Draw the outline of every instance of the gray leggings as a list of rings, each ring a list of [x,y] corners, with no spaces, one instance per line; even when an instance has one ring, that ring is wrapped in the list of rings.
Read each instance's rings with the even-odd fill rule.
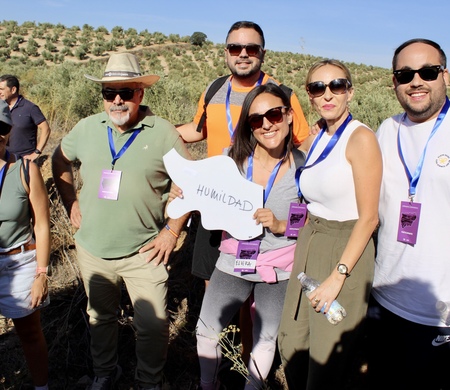
[[[246,385],[246,389],[260,388],[261,383],[259,379],[258,369],[261,374],[262,378],[266,379],[271,367],[276,348],[276,342],[287,284],[287,280],[271,284],[263,282],[252,282],[222,272],[216,268],[213,273],[209,284],[206,290],[197,326],[197,348],[201,372],[201,382],[206,385],[216,381],[217,373],[221,358],[221,348],[218,342],[218,335],[229,323],[249,296],[254,292],[255,309],[253,316],[253,342],[252,355],[256,362],[257,370],[252,360],[249,365],[249,370],[252,383]]]

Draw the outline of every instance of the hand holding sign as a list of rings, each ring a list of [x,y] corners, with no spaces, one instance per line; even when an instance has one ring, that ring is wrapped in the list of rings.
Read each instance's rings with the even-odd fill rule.
[[[197,161],[189,161],[180,156],[174,148],[162,158],[167,170],[173,182],[177,184],[183,191],[183,199],[177,198],[168,205],[167,212],[171,218],[178,218],[190,211],[197,210],[201,213],[203,226],[209,230],[225,230],[236,239],[249,240],[262,234],[262,225],[257,225],[253,217],[254,212],[259,208],[263,208],[263,187],[249,181],[242,177],[234,161],[229,156],[217,156]]]

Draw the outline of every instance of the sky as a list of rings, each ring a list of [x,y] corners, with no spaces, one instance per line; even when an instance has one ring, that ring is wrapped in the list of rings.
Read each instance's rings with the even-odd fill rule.
[[[158,31],[166,34],[192,35],[196,31],[205,33],[208,40],[217,43],[224,43],[228,30],[233,23],[240,20],[248,20],[258,23],[264,31],[266,42],[266,49],[291,52],[338,59],[343,61],[390,68],[393,52],[403,42],[412,38],[425,38],[433,40],[440,44],[448,56],[450,56],[449,16],[450,12],[450,1],[444,1],[434,4],[424,0],[285,0],[229,0],[225,1],[217,0],[108,0],[20,0],[16,2],[0,0],[3,6],[1,20],[12,20],[21,24],[26,21],[41,23],[63,24],[67,27],[89,25],[95,28],[103,26],[110,30],[114,27],[133,28],[139,32],[146,29],[150,32]]]

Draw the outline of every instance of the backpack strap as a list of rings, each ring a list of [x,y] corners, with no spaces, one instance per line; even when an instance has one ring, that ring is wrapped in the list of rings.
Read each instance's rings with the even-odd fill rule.
[[[30,180],[30,160],[21,158],[22,164],[22,169],[26,184],[29,188]]]
[[[305,165],[306,157],[304,153],[300,150],[294,147],[292,150],[292,152],[296,168],[297,169]]]
[[[208,105],[212,98],[224,84],[226,81],[230,76],[231,75],[227,75],[225,76],[219,77],[218,79],[214,80],[206,92],[204,99],[204,101],[203,110],[204,110],[196,130],[197,132],[201,132],[205,123],[207,117],[206,110]]]

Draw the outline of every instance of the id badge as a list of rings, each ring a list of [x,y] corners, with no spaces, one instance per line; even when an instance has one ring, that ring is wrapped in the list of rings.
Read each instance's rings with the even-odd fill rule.
[[[303,203],[299,203],[293,202],[290,206],[287,223],[285,234],[286,237],[298,237],[299,231],[305,224],[307,213],[307,205]]]
[[[103,170],[102,172],[98,194],[98,199],[117,200],[118,198],[121,177],[122,172],[115,170]]]
[[[401,205],[399,221],[398,230],[397,241],[413,245],[416,244],[418,228],[420,216],[421,204],[417,203],[402,201]]]
[[[261,241],[259,240],[253,240],[251,241],[239,241],[236,257],[234,268],[234,272],[251,273],[256,273],[256,260],[259,253],[259,249]]]

